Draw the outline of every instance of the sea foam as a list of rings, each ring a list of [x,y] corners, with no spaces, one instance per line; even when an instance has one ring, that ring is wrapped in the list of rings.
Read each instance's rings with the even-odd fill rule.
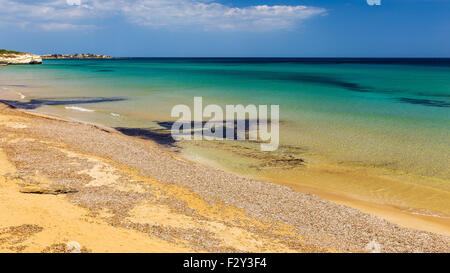
[[[66,109],[75,110],[85,112],[94,112],[95,110],[83,108],[81,107],[72,106],[68,106],[64,108]]]

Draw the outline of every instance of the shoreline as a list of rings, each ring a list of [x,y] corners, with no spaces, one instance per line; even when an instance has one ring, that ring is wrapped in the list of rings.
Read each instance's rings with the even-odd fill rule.
[[[345,192],[338,192],[312,185],[307,182],[298,183],[283,179],[263,175],[259,176],[246,176],[228,169],[226,167],[205,158],[198,160],[182,153],[181,154],[182,159],[205,165],[207,167],[213,167],[232,174],[269,183],[287,186],[300,193],[313,194],[328,201],[358,209],[370,214],[383,218],[406,228],[413,228],[418,230],[431,232],[447,236],[450,236],[450,216],[437,215],[431,212],[429,214],[416,211],[406,207],[398,207],[391,205],[352,196]],[[27,113],[52,119],[56,118],[64,121],[80,123],[81,124],[92,125],[102,130],[123,134],[123,133],[111,127],[95,122],[85,121],[74,118],[67,117],[50,113],[41,113],[35,110],[27,110],[16,108]],[[314,163],[309,169],[314,168],[318,169],[318,172],[325,171],[332,169],[345,170],[350,166],[343,167],[335,165]],[[373,170],[376,172],[366,176],[372,178],[379,179],[379,170]],[[295,177],[297,181],[305,180],[305,176],[301,174]],[[161,150],[168,150],[164,145],[157,145]],[[423,226],[422,223],[426,223],[433,226]],[[20,92],[13,91],[17,94],[23,96]],[[358,176],[361,173],[356,172]],[[140,137],[132,137],[137,139]],[[145,140],[153,142],[153,140]],[[196,154],[195,157],[200,158]]]
[[[364,243],[368,243],[375,233],[388,252],[407,251],[417,251],[417,244],[425,243],[405,241],[400,238],[409,238],[417,236],[431,236],[430,241],[434,246],[440,242],[444,243],[449,238],[401,228],[375,217],[351,208],[331,203],[311,195],[299,194],[289,188],[271,183],[254,181],[223,172],[209,167],[205,167],[181,158],[151,142],[130,137],[114,132],[108,131],[94,125],[69,121],[23,110],[13,110],[7,110],[20,115],[31,116],[36,124],[30,125],[39,133],[51,138],[55,138],[73,149],[73,145],[89,138],[91,142],[109,144],[100,151],[93,143],[85,142],[85,147],[79,146],[76,153],[94,152],[97,156],[106,157],[114,164],[124,164],[151,178],[165,186],[168,181],[173,184],[193,192],[202,199],[190,204],[184,195],[177,195],[177,198],[182,198],[184,202],[188,202],[191,208],[200,202],[204,204],[201,211],[206,212],[214,208],[218,201],[235,211],[228,216],[247,219],[251,224],[250,230],[254,229],[254,223],[267,219],[277,222],[271,224],[272,228],[265,228],[258,233],[270,238],[274,236],[273,232],[277,230],[282,226],[288,225],[292,240],[297,241],[301,238],[310,237],[290,250],[281,242],[277,248],[282,252],[297,250],[301,249],[313,252],[325,252],[334,250],[339,252],[356,251],[363,251]],[[123,145],[131,149],[142,150],[139,157],[141,162],[136,162],[136,156],[130,157],[128,153],[122,153]],[[149,166],[143,162],[150,160],[155,164],[151,159],[152,153],[159,158],[158,166]],[[406,244],[394,246],[390,241],[393,235]],[[71,135],[69,128],[80,130],[80,137]],[[170,173],[162,172],[160,168],[170,168]],[[220,180],[216,181],[208,179],[212,174]],[[422,246],[423,251],[431,251],[430,246]],[[347,215],[342,219],[336,219],[337,215]],[[14,131],[24,130],[15,125]],[[201,183],[194,177],[206,181]],[[95,137],[82,135],[83,131],[87,134]],[[210,249],[210,251],[224,251],[220,250]],[[365,226],[369,226],[369,230],[365,230]],[[186,215],[178,217],[185,219]],[[85,191],[83,194],[92,194]],[[323,236],[330,239],[324,240]],[[204,246],[199,248],[206,250]],[[262,251],[256,249],[252,251]],[[221,189],[218,193],[217,188]]]
[[[67,147],[67,143],[44,140],[28,134],[24,136],[11,136],[7,129],[18,132],[33,126],[24,122],[55,123],[59,126],[80,127],[94,134],[106,134],[126,141],[132,139],[114,130],[109,130],[101,126],[69,120],[16,108],[0,102],[0,127],[7,130],[0,131],[0,202],[6,210],[0,210],[0,238],[7,234],[7,240],[0,241],[0,252],[66,252],[65,244],[74,240],[83,247],[82,252],[239,252],[267,252],[258,244],[265,242],[272,252],[299,252],[285,243],[272,237],[289,236],[298,242],[298,236],[292,237],[291,227],[281,225],[271,235],[258,234],[257,230],[248,230],[247,224],[266,226],[268,222],[261,222],[247,217],[238,209],[228,205],[218,204],[210,206],[193,192],[180,186],[162,184],[150,177],[141,175],[132,167],[113,161],[107,157],[96,155],[71,147]],[[66,154],[66,159],[80,159],[80,165],[85,161],[94,163],[93,167],[77,174],[91,176],[91,182],[80,186],[76,193],[56,195],[42,193],[38,194],[24,194],[23,184],[40,182],[36,186],[39,190],[47,187],[48,177],[53,174],[44,174],[44,169],[33,171],[26,177],[19,161],[11,160],[7,145],[38,145],[42,144],[47,149],[56,149]],[[9,237],[18,234],[26,239],[10,243]],[[130,143],[141,143],[155,149],[157,145],[134,139]],[[38,130],[43,130],[46,139],[53,132],[39,126]],[[31,146],[25,150],[26,157],[31,157],[34,152]],[[31,165],[25,168],[35,168],[39,163],[34,160],[30,160]],[[240,223],[227,223],[229,215],[235,216],[233,220]],[[123,181],[116,173],[126,176],[128,181]],[[106,197],[108,202],[98,208],[98,202],[102,203]],[[40,148],[35,156],[41,157],[43,152]],[[305,245],[305,250],[312,251],[316,249]],[[35,236],[42,229],[51,230]],[[109,233],[110,240],[105,240],[104,233]],[[60,171],[64,178],[67,166]],[[237,243],[229,246],[228,241]],[[15,217],[10,217],[13,210]],[[58,165],[57,161],[50,164]],[[81,201],[76,195],[81,195]],[[230,231],[225,230],[230,225]]]
[[[285,179],[279,177],[280,173],[274,176],[270,173],[266,176],[243,176],[247,178],[290,187],[297,192],[305,194],[312,194],[331,202],[349,207],[358,209],[366,213],[377,216],[406,228],[410,228],[418,230],[431,232],[447,236],[450,236],[450,217],[435,215],[432,213],[423,213],[419,210],[411,210],[406,207],[398,207],[388,204],[384,204],[365,198],[361,195],[350,195],[349,192],[332,190],[328,187],[321,187],[321,184],[315,184],[310,181],[320,181],[335,180],[336,176],[341,177],[340,180],[347,179],[360,181],[362,179],[377,182],[380,178],[378,174],[363,174],[359,171],[355,171],[356,176],[351,174],[344,174],[347,172],[346,168],[333,165],[317,166],[320,164],[313,164],[307,169],[316,169],[311,177],[311,172],[297,174],[295,178]],[[85,124],[89,124],[106,131],[113,131],[120,134],[124,134],[115,129],[98,123],[89,122],[48,113],[42,114],[37,111],[20,109],[20,111],[33,114],[45,116],[49,118],[57,117],[58,119]],[[205,160],[197,155],[193,158],[182,154],[183,159],[187,159],[198,164],[199,163],[209,167],[213,167],[223,171],[238,175],[243,175],[210,160]],[[17,91],[5,89],[6,93],[16,99],[22,98],[23,95]],[[334,178],[326,174],[330,171],[335,173]],[[400,178],[392,183],[403,182]],[[162,146],[157,146],[161,149],[167,150]],[[2,94],[3,99],[6,94]],[[309,177],[309,182],[305,179]]]
[[[354,197],[344,192],[334,192],[328,189],[320,188],[307,182],[298,183],[298,182],[285,181],[282,179],[274,177],[271,178],[262,176],[249,176],[248,178],[269,183],[283,185],[288,187],[299,193],[306,194],[312,194],[330,202],[357,209],[369,214],[379,217],[403,227],[407,228],[436,233],[446,236],[450,236],[450,217],[438,215],[421,214],[413,211],[407,211],[407,209],[386,204],[381,204],[377,202]],[[194,162],[202,164],[206,166],[212,166],[226,172],[236,173],[214,162],[198,156],[192,157],[187,157]],[[296,176],[296,178],[305,179],[305,176]],[[314,178],[321,179],[319,175]]]

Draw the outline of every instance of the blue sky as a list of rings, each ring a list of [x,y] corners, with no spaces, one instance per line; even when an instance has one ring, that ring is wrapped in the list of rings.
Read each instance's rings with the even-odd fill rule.
[[[39,54],[88,52],[118,56],[190,57],[229,56],[270,57],[450,57],[450,0],[382,0],[380,5],[369,5],[368,1],[376,3],[380,0],[276,0],[272,1],[256,0],[0,0],[0,48],[20,50]]]

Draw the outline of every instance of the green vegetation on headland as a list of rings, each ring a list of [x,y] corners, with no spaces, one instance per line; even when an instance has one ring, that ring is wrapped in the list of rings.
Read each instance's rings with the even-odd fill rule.
[[[42,60],[40,56],[38,55],[22,52],[10,50],[2,49],[0,49],[0,65],[3,66],[7,65],[32,64],[41,64]]]
[[[17,51],[8,50],[4,49],[0,49],[0,55],[14,55],[25,54],[25,53]]]

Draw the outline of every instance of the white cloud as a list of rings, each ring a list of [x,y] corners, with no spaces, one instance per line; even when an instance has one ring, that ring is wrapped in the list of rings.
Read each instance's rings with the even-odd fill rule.
[[[44,23],[42,24],[37,25],[37,27],[43,30],[50,31],[60,31],[79,30],[90,30],[98,28],[94,25],[83,25],[79,24],[59,23]]]
[[[86,29],[93,26],[87,25],[83,20],[94,16],[96,12],[86,7],[81,7],[69,6],[65,0],[51,0],[53,1],[45,0],[28,1],[26,0],[17,1],[7,0],[0,0],[0,27],[7,27],[11,28],[18,27],[29,29],[49,30],[67,30]]]
[[[39,0],[35,1],[29,0],[0,0],[0,25],[8,23],[20,23],[24,25],[40,27],[45,30],[85,29],[91,24],[86,24],[86,20],[94,21],[99,18],[107,18],[117,16],[121,16],[131,23],[152,28],[184,28],[205,30],[252,31],[265,31],[294,28],[301,21],[320,14],[325,14],[325,10],[321,8],[305,6],[271,6],[265,5],[242,7],[244,8],[231,7],[209,0],[86,0],[76,1],[77,5],[70,5],[76,0]]]
[[[231,30],[265,30],[284,29],[293,27],[299,21],[325,12],[323,9],[304,6],[269,6],[265,5],[240,8],[234,8],[216,3],[207,3],[196,1],[174,0],[157,1],[143,0],[133,5],[125,6],[122,10],[132,22],[141,25],[152,27],[159,27],[166,26],[175,27],[194,26],[206,30],[222,29]]]
[[[81,0],[66,0],[66,2],[68,5],[77,6],[81,5]]]

